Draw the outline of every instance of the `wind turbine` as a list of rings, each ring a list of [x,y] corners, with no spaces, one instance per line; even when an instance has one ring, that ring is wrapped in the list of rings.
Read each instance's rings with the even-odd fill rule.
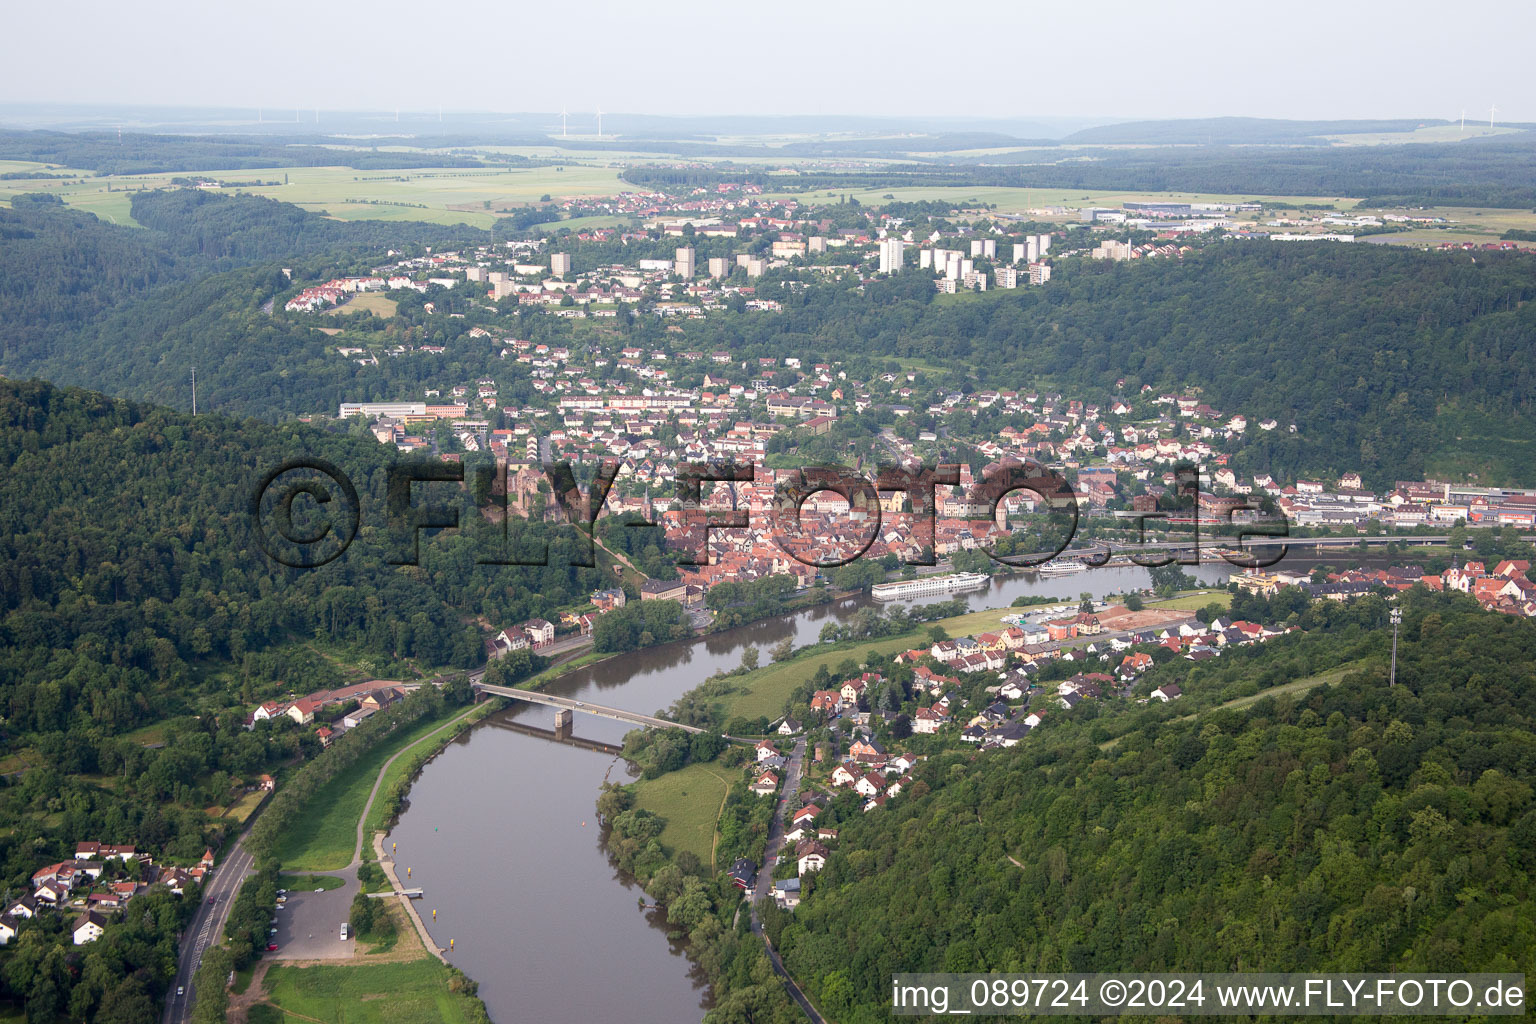
[[[1465,128],[1465,124],[1466,112],[1465,108],[1462,108],[1460,120],[1460,132],[1464,134]]]
[[[562,119],[562,138],[567,138],[567,123],[568,113],[565,105],[562,105],[561,117]]]
[[[597,125],[597,134],[599,141],[603,137],[602,126],[602,119],[603,113],[600,108],[596,111]]]
[[[1489,127],[1491,130],[1494,126],[1494,119],[1497,109],[1495,105],[1490,105],[1490,116]]]

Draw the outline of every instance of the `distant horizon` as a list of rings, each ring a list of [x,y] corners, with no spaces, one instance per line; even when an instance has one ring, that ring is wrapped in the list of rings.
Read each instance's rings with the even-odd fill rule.
[[[440,125],[448,135],[471,128],[548,134],[559,129],[562,111],[359,107],[343,108],[299,108],[257,105],[108,102],[13,101],[0,99],[0,130],[47,130],[80,131],[123,129],[159,135],[194,128],[261,129],[276,133],[332,135],[358,129],[360,121],[377,125],[379,137],[429,136],[428,126]],[[914,134],[992,132],[1021,139],[1058,139],[1091,127],[1155,123],[1256,122],[1288,124],[1365,125],[1388,122],[1429,125],[1457,124],[1457,119],[1435,115],[1356,117],[1281,117],[1235,114],[1205,116],[1057,115],[1009,116],[795,112],[740,114],[682,114],[632,110],[603,110],[605,137],[632,134],[669,127],[707,132],[734,129],[753,135],[752,122],[785,122],[784,130],[813,131],[819,122],[825,131],[857,133],[897,128]],[[595,137],[595,110],[565,110],[571,137],[590,141]],[[1536,123],[1497,119],[1497,128],[1536,129]],[[1468,113],[1467,128],[1486,128],[1489,123]]]
[[[1298,120],[1458,118],[1462,110],[1484,124],[1493,105],[1507,121],[1536,121],[1536,94],[1528,87],[1528,41],[1536,32],[1536,5],[1510,0],[1470,0],[1451,11],[1429,0],[1402,0],[1391,6],[1294,0],[1279,19],[1271,9],[1197,0],[1152,5],[1102,0],[1085,9],[1042,8],[988,0],[949,12],[912,0],[889,0],[877,10],[808,0],[783,0],[769,13],[685,0],[644,8],[613,0],[593,0],[574,13],[483,0],[463,0],[450,11],[428,11],[404,0],[379,0],[365,9],[283,0],[255,7],[211,8],[189,19],[182,4],[152,0],[133,5],[83,0],[69,10],[75,33],[61,33],[58,14],[33,4],[16,10],[6,23],[12,39],[4,104],[125,102],[132,105],[305,109],[646,110],[657,116],[774,116],[773,111],[842,109],[852,117],[1015,119],[1065,118],[1147,120],[1240,116]]]

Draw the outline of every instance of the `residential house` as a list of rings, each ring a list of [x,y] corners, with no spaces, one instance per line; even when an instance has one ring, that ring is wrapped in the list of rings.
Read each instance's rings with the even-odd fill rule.
[[[793,909],[798,906],[801,898],[801,879],[797,878],[778,880],[775,884],[774,896],[776,904],[782,909]]]
[[[732,882],[738,889],[751,890],[755,884],[757,876],[757,867],[750,859],[744,857],[736,859],[728,872]]]
[[[105,915],[93,910],[88,910],[75,921],[72,928],[73,942],[77,946],[86,944],[100,938],[104,932],[108,919]]]
[[[812,710],[822,712],[829,716],[838,714],[842,708],[841,696],[838,691],[826,690],[815,691],[810,705]]]
[[[884,780],[874,772],[868,772],[854,784],[855,791],[866,797],[873,797],[881,793],[884,788]]]
[[[948,720],[947,710],[936,706],[928,708],[919,708],[912,720],[912,732],[922,734],[936,734]]]
[[[876,740],[861,737],[850,744],[849,751],[850,755],[856,762],[869,763],[881,760],[885,755],[885,749]]]

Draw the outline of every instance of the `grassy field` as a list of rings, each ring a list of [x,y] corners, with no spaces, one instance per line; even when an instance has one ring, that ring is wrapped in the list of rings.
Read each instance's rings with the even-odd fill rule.
[[[621,167],[569,166],[514,169],[431,168],[396,171],[362,171],[345,167],[270,168],[204,172],[208,177],[233,182],[277,182],[270,185],[233,188],[228,191],[268,196],[341,219],[413,220],[487,227],[497,218],[492,210],[539,203],[544,195],[559,199],[612,195],[629,188],[618,177]],[[0,201],[20,192],[47,192],[59,195],[67,204],[120,224],[133,224],[129,211],[133,191],[170,186],[170,178],[184,175],[176,173],[101,178],[14,180],[0,181]],[[45,169],[45,165],[17,163],[6,170]]]
[[[387,319],[397,315],[398,302],[378,293],[362,293],[356,295],[343,305],[335,307],[327,311],[328,315],[337,316],[341,315],[372,314]]]
[[[365,171],[344,167],[278,168],[208,171],[206,176],[229,182],[273,182],[265,185],[236,186],[230,190],[273,197],[342,220],[420,221],[488,227],[499,212],[551,199],[609,196],[630,189],[618,176],[628,164],[656,162],[662,155],[637,153],[572,154],[553,147],[488,148],[486,152],[511,152],[542,159],[579,159],[587,162],[530,168],[428,168],[393,171]],[[802,202],[834,202],[847,194],[870,206],[893,201],[939,200],[960,207],[988,204],[1007,214],[1045,207],[1117,206],[1128,200],[1236,201],[1259,198],[1271,201],[1352,209],[1356,199],[1336,196],[1283,196],[967,186],[903,187],[848,191],[771,192],[768,198],[792,198]],[[90,172],[19,161],[0,161],[0,173],[30,170],[73,177],[0,180],[0,203],[21,192],[42,191],[59,195],[67,204],[117,224],[134,225],[129,208],[134,191],[168,186],[177,173],[99,177]],[[1442,206],[1432,211],[1453,221],[1447,228],[1427,228],[1390,236],[1393,245],[1495,237],[1509,228],[1536,228],[1536,212],[1524,209],[1490,210]],[[623,223],[622,218],[595,216],[559,223],[574,229]],[[1364,135],[1343,137],[1351,144],[1408,139],[1410,134],[1372,140]],[[794,165],[795,158],[765,157],[743,162]],[[1416,139],[1448,131],[1439,126],[1411,134]],[[786,187],[795,180],[792,174],[784,175]],[[1486,126],[1466,132],[1488,134]]]
[[[335,871],[346,867],[351,861],[355,849],[357,826],[370,792],[382,766],[393,754],[423,739],[451,719],[444,717],[420,723],[388,742],[381,744],[320,790],[310,804],[311,813],[305,823],[289,831],[276,851],[277,860],[286,869],[299,871]]]
[[[266,794],[259,790],[244,794],[242,798],[224,812],[225,817],[242,824],[246,821],[262,802]]]
[[[1349,145],[1393,145],[1407,143],[1442,143],[1462,141],[1520,131],[1520,129],[1497,126],[1480,125],[1470,120],[1463,129],[1459,122],[1455,124],[1427,126],[1408,131],[1394,132],[1338,134],[1320,136],[1336,144]]]
[[[1326,671],[1263,690],[1258,693],[1229,700],[1202,711],[1176,717],[1170,721],[1186,721],[1211,710],[1224,709],[1241,709],[1252,705],[1265,698],[1306,691],[1316,687],[1336,684],[1350,673],[1363,670],[1373,663],[1369,659],[1346,663]],[[1112,750],[1122,738],[1118,736],[1098,744],[1101,750]]]
[[[1360,660],[1341,665],[1326,671],[1261,691],[1257,694],[1233,699],[1217,706],[1228,709],[1240,709],[1251,705],[1265,698],[1307,690],[1320,686],[1337,684],[1348,674],[1363,670],[1373,662],[1367,660]]]
[[[836,202],[840,196],[851,195],[866,205],[879,205],[893,201],[908,202],[937,200],[951,203],[958,207],[985,203],[996,207],[1000,213],[1022,213],[1032,208],[1060,206],[1075,209],[1086,205],[1116,207],[1127,201],[1237,202],[1264,199],[1273,202],[1326,205],[1341,209],[1353,207],[1357,200],[1346,197],[1294,196],[1262,196],[1242,194],[1215,194],[1172,192],[1130,192],[1097,190],[970,186],[932,186],[920,187],[875,188],[864,190],[838,190],[773,193],[773,198],[793,198],[803,202]]]
[[[1149,610],[1165,609],[1170,610],[1195,611],[1212,604],[1218,604],[1224,607],[1230,607],[1232,594],[1225,590],[1212,590],[1189,594],[1166,600],[1147,601],[1146,606]]]
[[[451,972],[435,958],[425,957],[404,962],[272,967],[265,978],[265,995],[281,1012],[252,1013],[251,1022],[310,1021],[325,1024],[467,1024],[474,1019],[474,999],[450,990]]]
[[[670,849],[691,851],[705,864],[712,864],[716,827],[723,801],[728,791],[731,770],[714,763],[694,764],[654,779],[642,780],[635,784],[636,807],[654,812],[666,819],[666,826],[660,837],[662,844]]]

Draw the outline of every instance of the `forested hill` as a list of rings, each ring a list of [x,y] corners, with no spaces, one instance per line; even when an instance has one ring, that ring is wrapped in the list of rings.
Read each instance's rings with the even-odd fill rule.
[[[261,472],[296,456],[322,457],[344,467],[374,508],[382,503],[383,472],[391,453],[372,440],[207,416],[197,418],[44,383],[0,381],[0,701],[10,733],[65,731],[82,715],[109,734],[161,716],[190,698],[191,665],[205,658],[233,658],[340,624],[336,639],[373,646],[382,654],[469,666],[480,656],[478,638],[421,579],[383,565],[382,559],[348,555],[313,573],[284,569],[255,547],[246,513],[248,497]],[[365,617],[329,618],[336,592],[355,590],[371,596],[379,609]],[[393,633],[393,622],[416,624]]]
[[[422,566],[400,569],[385,562],[391,549],[383,532],[386,470],[399,454],[370,437],[205,415],[196,417],[37,381],[0,381],[0,736],[5,748],[36,735],[112,736],[213,700],[219,709],[238,699],[201,689],[209,665],[249,665],[248,659],[317,637],[387,669],[412,658],[417,666],[471,666],[484,658],[478,632],[465,616],[512,622],[577,600],[606,581],[601,568],[572,568],[567,543],[552,537],[549,568],[484,566],[463,532],[421,540]],[[296,457],[320,457],[343,469],[359,491],[362,530],[346,554],[313,571],[287,569],[268,558],[254,541],[247,504],[262,474]]]
[[[1105,750],[1092,740],[1090,723],[1066,722],[1043,728],[1012,750],[946,757],[922,766],[910,794],[876,812],[839,814],[837,849],[792,917],[771,913],[767,922],[788,967],[832,1018],[846,1024],[885,1020],[891,974],[904,971],[1530,971],[1536,953],[1536,629],[1528,622],[1475,610],[1466,598],[1422,594],[1407,598],[1397,687],[1387,688],[1379,659],[1334,687],[1191,715],[1178,702],[1146,711],[1157,718]],[[1349,645],[1347,635],[1304,637],[1324,657]]]
[[[299,166],[343,166],[361,169],[400,169],[418,167],[478,167],[484,164],[476,158],[410,150],[369,150],[337,148],[332,138],[316,135],[275,138],[255,136],[185,136],[106,132],[11,131],[0,131],[0,159],[36,161],[67,167],[95,170],[99,174],[147,174],[180,171],[212,171]]]
[[[134,397],[183,404],[184,392],[171,390],[194,364],[211,380],[225,370],[238,380],[257,384],[249,402],[229,406],[232,411],[270,416],[292,410],[312,411],[335,403],[331,393],[312,403],[319,379],[288,380],[287,387],[301,392],[296,403],[274,406],[260,382],[317,356],[319,334],[294,332],[257,315],[260,302],[287,284],[275,277],[278,265],[293,266],[309,259],[368,256],[429,245],[447,247],[489,239],[489,232],[467,227],[369,221],[337,222],[287,204],[257,197],[212,195],[194,190],[142,193],[133,199],[133,215],[148,228],[123,228],[56,204],[21,203],[14,209],[0,209],[0,373],[15,377],[36,375]],[[211,355],[172,350],[161,334],[199,319]],[[248,320],[210,324],[209,313],[239,310]],[[256,264],[271,268],[225,279],[208,275]]]
[[[132,215],[138,223],[161,232],[174,253],[245,262],[299,260],[320,254],[339,255],[351,252],[381,254],[390,249],[407,249],[423,245],[484,244],[490,240],[490,231],[465,225],[443,225],[404,221],[337,221],[287,203],[251,195],[222,195],[191,189],[140,192],[132,198]]]
[[[1490,481],[1536,483],[1536,466],[1511,454],[1536,437],[1536,285],[1529,257],[1428,253],[1376,246],[1230,241],[1172,260],[1082,262],[1061,266],[1048,287],[991,293],[979,299],[937,300],[929,281],[915,274],[870,286],[866,293],[819,289],[773,295],[787,304],[783,318],[747,318],[722,330],[748,356],[795,349],[835,356],[856,351],[968,367],[977,386],[1011,388],[1049,384],[1106,398],[1120,378],[1132,395],[1144,384],[1159,390],[1193,387],[1216,409],[1297,425],[1298,433],[1252,431],[1243,466],[1285,478],[1360,470],[1375,487],[1437,471],[1456,478],[1475,473]]]

